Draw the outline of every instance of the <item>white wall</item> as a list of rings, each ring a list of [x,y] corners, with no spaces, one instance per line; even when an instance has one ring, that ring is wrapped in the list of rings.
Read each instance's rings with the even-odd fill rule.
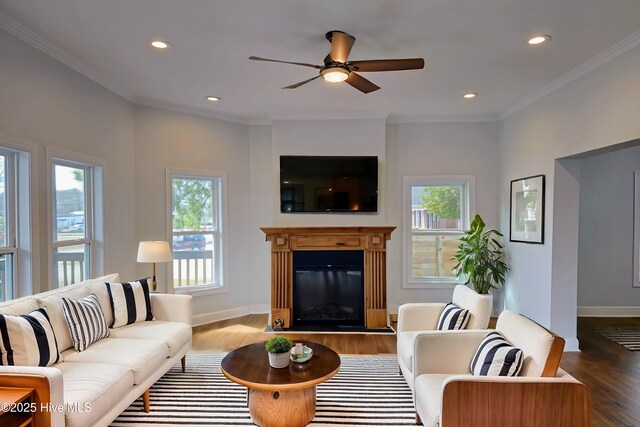
[[[34,217],[35,249],[38,253],[34,267],[34,292],[48,289],[49,273],[47,254],[48,250],[46,221],[47,215],[45,146],[59,148],[106,159],[104,195],[105,207],[105,272],[119,271],[125,277],[133,277],[136,268],[135,261],[137,242],[135,238],[134,149],[134,133],[133,108],[130,103],[68,68],[57,61],[0,30],[0,134],[36,143],[37,150],[33,165],[39,176],[33,187],[37,194],[38,205]]]
[[[492,121],[482,123],[433,123],[391,124],[387,125],[386,161],[387,167],[386,183],[387,193],[387,223],[399,226],[394,233],[388,247],[388,303],[391,312],[395,312],[398,305],[408,302],[447,302],[451,300],[453,285],[426,285],[426,289],[406,289],[402,287],[403,250],[405,246],[402,241],[402,227],[407,225],[403,223],[402,212],[403,196],[403,176],[438,175],[474,175],[476,180],[476,213],[481,215],[489,227],[495,227],[497,223],[498,179],[498,125]],[[501,299],[499,291],[494,302],[494,307],[501,307]]]
[[[582,307],[619,307],[640,306],[640,288],[632,288],[633,276],[633,223],[634,201],[634,171],[640,170],[640,147],[634,147],[581,159],[578,276],[578,311]]]
[[[143,106],[135,106],[135,174],[137,225],[137,236],[139,240],[172,240],[166,229],[166,207],[165,186],[166,168],[174,168],[223,172],[227,174],[227,197],[226,216],[227,230],[222,231],[226,234],[225,277],[229,292],[195,297],[193,303],[194,323],[214,320],[205,314],[246,306],[250,301],[251,259],[247,257],[251,243],[250,232],[247,226],[251,221],[250,184],[249,126]],[[158,290],[166,289],[166,267],[159,266]],[[138,269],[138,275],[149,275],[149,265],[141,264]]]
[[[506,295],[508,307],[529,316],[567,339],[567,349],[577,349],[576,330],[577,274],[577,238],[572,238],[573,229],[554,228],[554,201],[567,193],[555,195],[555,159],[635,139],[640,136],[640,46],[547,95],[537,102],[507,117],[500,124],[501,184],[500,221],[504,230],[509,228],[509,180],[539,174],[546,174],[546,204],[545,245],[514,243],[507,244],[512,270],[508,280]],[[562,188],[578,188],[570,184],[572,173],[562,165],[557,165],[562,174]],[[579,208],[576,197],[573,205],[565,207],[577,225]],[[552,251],[556,240],[571,245],[563,250]]]

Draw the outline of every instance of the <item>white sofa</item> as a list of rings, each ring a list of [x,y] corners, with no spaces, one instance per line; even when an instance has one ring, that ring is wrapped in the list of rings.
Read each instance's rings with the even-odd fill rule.
[[[481,342],[493,330],[469,330],[429,332],[418,333],[415,340],[414,371],[416,422],[431,427],[444,427],[470,425],[478,427],[515,426],[547,427],[552,426],[591,426],[590,396],[587,387],[559,368],[564,346],[564,340],[527,318],[511,311],[503,311],[498,319],[496,328],[509,342],[523,351],[524,361],[520,374],[514,377],[496,376],[474,376],[471,372],[471,362]]]
[[[446,303],[410,303],[399,306],[397,332],[397,353],[400,370],[410,388],[414,389],[413,361],[414,343],[416,335],[422,331],[435,331],[441,313]],[[489,295],[481,295],[464,285],[457,285],[454,289],[452,302],[462,308],[469,310],[470,318],[465,329],[486,329],[490,320],[492,301]]]
[[[0,386],[10,384],[32,384],[36,391],[37,407],[42,403],[50,403],[52,410],[36,414],[36,426],[71,427],[106,426],[140,396],[144,396],[146,410],[148,411],[149,389],[156,381],[181,359],[184,367],[186,354],[191,346],[192,333],[191,322],[191,297],[186,295],[151,294],[150,299],[154,321],[141,322],[110,330],[110,336],[91,345],[84,352],[75,352],[63,314],[60,297],[76,299],[95,293],[103,310],[107,323],[111,324],[112,315],[105,283],[119,281],[118,275],[114,274],[78,283],[59,289],[22,298],[0,304],[0,313],[14,315],[26,314],[43,306],[47,308],[61,355],[60,362],[50,367],[0,366]]]

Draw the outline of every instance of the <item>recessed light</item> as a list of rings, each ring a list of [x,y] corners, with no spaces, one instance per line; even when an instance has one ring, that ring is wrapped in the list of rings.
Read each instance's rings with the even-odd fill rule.
[[[171,44],[167,42],[162,40],[156,39],[151,42],[151,46],[158,49],[167,49],[173,46]]]
[[[541,44],[551,39],[551,36],[547,35],[538,35],[531,37],[527,42],[531,45],[536,45]]]
[[[462,96],[466,99],[472,99],[478,96],[478,93],[466,93]]]
[[[206,99],[213,102],[217,102],[217,101],[221,100],[221,98],[216,96],[207,96]]]

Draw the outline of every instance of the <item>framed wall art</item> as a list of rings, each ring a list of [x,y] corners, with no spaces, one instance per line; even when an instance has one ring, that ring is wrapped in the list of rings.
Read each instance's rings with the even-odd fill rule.
[[[640,171],[634,171],[634,240],[633,255],[634,259],[633,266],[633,287],[640,287]]]
[[[544,244],[544,217],[545,185],[545,175],[537,175],[511,181],[510,214],[510,241],[527,243],[540,244]]]

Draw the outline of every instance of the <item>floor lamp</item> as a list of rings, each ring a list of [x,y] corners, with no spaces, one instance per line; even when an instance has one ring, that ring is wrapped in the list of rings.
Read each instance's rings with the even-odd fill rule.
[[[137,256],[137,262],[142,263],[152,263],[152,270],[151,291],[156,291],[157,284],[156,277],[156,263],[161,262],[168,262],[172,261],[172,253],[168,242],[164,241],[141,241],[139,245]]]

